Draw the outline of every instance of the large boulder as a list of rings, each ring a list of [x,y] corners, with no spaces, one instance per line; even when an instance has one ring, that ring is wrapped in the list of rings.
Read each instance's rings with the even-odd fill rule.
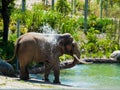
[[[111,58],[119,62],[120,64],[120,50],[116,50],[118,51],[115,51],[110,55],[110,59]]]
[[[13,66],[5,61],[3,61],[0,57],[0,75],[3,75],[12,77],[16,77],[14,68],[13,67]]]

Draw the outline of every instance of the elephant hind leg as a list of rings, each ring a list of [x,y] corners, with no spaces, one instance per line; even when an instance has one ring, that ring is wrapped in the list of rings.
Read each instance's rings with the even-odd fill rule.
[[[27,66],[26,67],[22,66],[21,68],[20,66],[20,79],[23,80],[28,80],[29,78],[29,74]]]

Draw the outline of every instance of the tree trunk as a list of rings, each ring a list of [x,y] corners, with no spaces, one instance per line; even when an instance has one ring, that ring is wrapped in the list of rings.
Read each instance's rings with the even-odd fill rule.
[[[76,14],[76,0],[74,0],[74,14]]]
[[[8,40],[8,36],[9,24],[9,20],[10,18],[8,10],[8,2],[7,4],[6,0],[2,0],[2,10],[3,24],[4,24],[3,29],[4,30],[3,35],[3,42],[7,42]]]
[[[106,8],[105,6],[106,13],[106,17],[108,17],[108,0],[106,0]]]
[[[26,0],[22,0],[22,11],[24,12],[26,9]]]
[[[84,33],[87,34],[87,21],[88,9],[88,0],[85,0],[85,4],[84,11]]]
[[[102,5],[103,1],[101,0],[100,1],[100,17],[102,20]]]
[[[52,10],[54,10],[54,0],[52,0]]]

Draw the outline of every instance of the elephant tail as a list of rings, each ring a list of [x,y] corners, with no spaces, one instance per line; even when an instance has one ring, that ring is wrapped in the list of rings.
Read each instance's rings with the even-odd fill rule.
[[[8,60],[6,60],[8,63],[14,60],[15,56],[16,57],[19,45],[19,40],[20,42],[21,38],[19,38],[16,43],[14,50],[14,55],[12,56],[13,57]]]

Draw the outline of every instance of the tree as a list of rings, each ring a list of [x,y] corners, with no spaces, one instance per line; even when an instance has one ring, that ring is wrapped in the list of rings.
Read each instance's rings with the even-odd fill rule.
[[[88,0],[85,0],[85,4],[84,11],[84,33],[87,34],[87,21],[88,9]]]
[[[24,12],[26,8],[26,0],[22,0],[22,11]]]
[[[2,4],[1,15],[2,13],[3,22],[4,26],[3,27],[3,42],[7,42],[8,40],[8,36],[9,24],[11,12],[12,8],[13,10],[14,4],[14,0],[1,0]]]
[[[75,14],[76,12],[76,0],[71,0],[71,7],[72,11],[71,9],[71,14]]]
[[[57,0],[56,6],[56,10],[59,12],[64,13],[62,14],[67,15],[71,10],[69,3],[68,4],[67,0]]]
[[[52,0],[52,10],[54,10],[54,0]]]
[[[103,8],[106,12],[106,18],[108,15],[108,6],[110,5],[112,8],[114,3],[114,5],[116,5],[120,6],[120,0],[96,0],[96,2],[100,4],[100,18],[102,18],[102,14]]]
[[[102,2],[103,4],[102,0],[100,0],[100,18],[102,18]]]

